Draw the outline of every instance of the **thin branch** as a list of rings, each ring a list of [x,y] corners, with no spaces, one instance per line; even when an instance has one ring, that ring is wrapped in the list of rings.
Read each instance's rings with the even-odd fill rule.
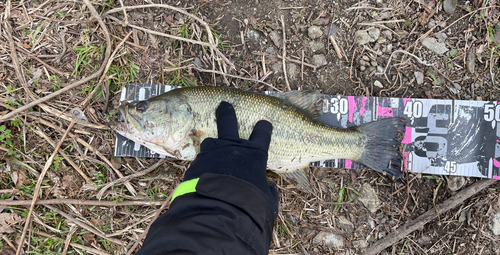
[[[170,203],[171,198],[172,198],[173,193],[172,191],[162,206],[158,210],[155,216],[152,220],[148,226],[135,243],[130,249],[127,253],[126,255],[131,255],[137,247],[139,244],[145,237],[154,221],[158,218],[161,213]]]
[[[54,158],[65,139],[71,129],[75,123],[72,121],[64,133],[62,137],[51,155],[47,161],[38,179],[34,192],[33,198],[26,220],[16,253],[16,255],[19,255],[22,249],[26,233],[31,221],[31,218],[37,198],[39,194],[40,188],[46,173],[52,164]]]
[[[98,206],[159,206],[161,205],[166,201],[162,200],[153,201],[149,200],[130,200],[122,201],[100,200],[90,200],[68,199],[47,199],[45,200],[38,200],[34,203],[37,205],[44,205],[67,204],[79,205]],[[31,205],[32,200],[0,200],[0,206],[20,206]]]
[[[286,61],[285,63],[286,55],[286,34],[284,21],[284,17],[285,16],[281,15],[281,19],[283,34],[283,38],[282,61],[284,75],[286,84],[288,91],[292,91],[291,90],[288,79],[286,69]]]
[[[64,159],[84,178],[87,184],[92,186],[94,187],[96,186],[94,182],[79,168],[69,157],[60,147],[58,151]],[[44,138],[56,149],[56,145],[54,141],[48,136],[38,128],[36,128],[32,130],[39,135]]]
[[[227,74],[223,72],[212,70],[196,68],[197,67],[192,66],[192,69],[194,69],[201,72],[206,72],[223,75],[244,80],[255,81],[253,82],[261,83],[272,88],[277,91],[282,92],[282,91],[276,88],[272,85],[263,81],[251,78],[248,78],[240,76],[235,75]]]
[[[40,98],[25,105],[1,117],[0,118],[0,123],[10,119],[15,115],[30,108],[46,101],[57,96],[62,94],[79,86],[86,83],[91,80],[100,76],[104,69],[106,65],[102,64],[99,70],[90,76],[87,77],[72,84],[57,91],[42,98]],[[106,51],[103,63],[107,63],[108,60],[111,53],[111,41],[108,30],[104,23],[95,9],[88,0],[84,0],[85,3],[90,10],[93,16],[99,23],[101,27],[106,38]]]
[[[163,158],[150,167],[142,171],[137,172],[119,179],[118,179],[106,184],[97,194],[96,197],[100,200],[102,197],[104,193],[108,188],[121,184],[130,180],[137,177],[145,175],[154,170],[163,164],[166,160],[167,159]]]
[[[91,253],[99,255],[112,255],[110,254],[97,249],[81,245],[77,243],[70,243],[68,244],[74,247],[85,251]],[[48,237],[52,239],[57,240],[61,242],[64,242],[64,239],[59,238],[54,236],[55,235],[49,234],[38,230],[33,232],[41,236]]]
[[[90,232],[107,240],[111,242],[115,243],[119,245],[123,245],[126,244],[122,241],[114,238],[110,238],[108,237],[103,233],[101,231],[91,227],[81,221],[76,219],[67,213],[60,210],[59,209],[49,205],[44,205],[44,206],[66,218],[69,221]]]
[[[113,63],[114,57],[117,53],[121,47],[130,36],[133,32],[131,31],[123,38],[112,53],[110,57],[102,74],[102,75],[94,89],[86,98],[80,105],[80,108],[83,109],[87,106],[88,102],[97,91],[98,90],[112,63]],[[104,91],[104,87],[102,90]]]
[[[423,214],[412,221],[400,227],[396,230],[374,244],[365,251],[365,255],[379,254],[386,248],[391,246],[414,231],[421,228],[426,224],[434,219],[439,215],[437,214],[433,207],[432,209]],[[475,195],[482,190],[498,181],[494,179],[481,179],[453,196],[441,204],[437,206],[439,214],[443,214],[461,204],[467,199]]]

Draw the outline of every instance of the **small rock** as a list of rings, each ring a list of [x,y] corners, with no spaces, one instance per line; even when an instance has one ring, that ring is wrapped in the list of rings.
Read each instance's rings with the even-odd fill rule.
[[[430,243],[431,242],[431,238],[428,236],[421,236],[418,240],[417,242],[421,245],[424,246],[422,245],[426,245]]]
[[[399,41],[400,40],[401,40],[405,38],[405,37],[410,33],[405,30],[397,30],[395,31]],[[397,43],[399,47],[399,42],[397,42]]]
[[[369,35],[367,31],[362,30],[358,30],[355,35],[356,41],[358,44],[363,45],[373,41],[373,38]]]
[[[372,66],[376,67],[377,66],[377,62],[376,61],[372,61],[371,64]]]
[[[310,26],[308,30],[308,34],[311,39],[315,39],[321,37],[323,34],[323,32],[322,32],[320,27],[316,26]]]
[[[376,41],[380,44],[382,44],[386,42],[388,40],[386,38],[382,37],[381,37]]]
[[[271,31],[269,35],[271,39],[275,45],[275,46],[280,47],[283,43],[282,39],[279,33],[275,31]]]
[[[393,45],[392,44],[388,44],[387,47],[387,52],[391,52],[393,47]]]
[[[365,240],[356,240],[352,242],[352,244],[355,249],[363,249],[367,247],[368,246],[368,242]]]
[[[384,30],[383,32],[382,30],[382,34],[386,39],[391,40],[392,40],[392,32],[388,30]]]
[[[276,52],[274,48],[275,47],[269,47],[266,49],[266,53],[274,55]]]
[[[374,86],[381,88],[383,88],[383,86],[381,82],[377,80],[374,82]]]
[[[376,3],[380,5],[381,4],[384,2],[381,0],[376,0]]]
[[[419,85],[423,84],[424,80],[424,74],[422,72],[418,72],[418,71],[414,73],[416,78],[417,84]]]
[[[365,71],[366,69],[366,67],[364,66],[360,66],[360,71]]]
[[[446,44],[441,42],[439,42],[434,38],[429,38],[431,37],[427,38],[422,41],[422,45],[426,47],[428,49],[440,55],[443,54],[449,50],[446,46]]]
[[[430,19],[428,23],[428,28],[434,28],[432,27],[436,26],[436,21],[434,19]]]
[[[326,245],[333,248],[338,249],[344,248],[345,244],[344,243],[344,239],[342,236],[334,234],[329,232],[323,231],[322,231],[316,235],[313,240],[313,244],[317,244],[319,245],[324,243]]]
[[[380,66],[377,66],[377,72],[379,73],[383,73],[384,72],[384,68]]]
[[[375,228],[376,226],[375,221],[371,219],[368,219],[367,221],[367,225],[366,225],[369,230],[370,228],[370,230]]]
[[[272,67],[273,71],[276,72],[282,73],[283,72],[283,68],[282,63],[279,63],[277,62],[273,64]]]
[[[455,192],[459,190],[465,185],[466,181],[465,177],[461,176],[449,176],[447,179],[448,189],[449,187],[450,191]]]
[[[251,41],[255,43],[259,43],[260,36],[259,32],[258,32],[254,30],[248,30],[247,33],[247,38],[251,40]]]
[[[298,69],[296,64],[292,63],[288,64],[287,65],[287,74],[290,80],[292,81],[296,80],[298,72]]]
[[[369,183],[365,183],[362,187],[360,194],[359,199],[362,203],[371,213],[375,213],[380,205],[380,201],[376,192],[371,186]]]
[[[380,35],[380,30],[377,28],[372,28],[368,30],[368,34],[372,37],[373,41],[375,41],[379,39]]]
[[[309,43],[309,48],[310,48],[312,52],[320,51],[324,49],[325,47],[325,46],[323,42],[311,41]]]
[[[494,235],[500,235],[500,213],[495,213],[493,216],[491,225],[490,226],[491,229]]]
[[[354,230],[354,224],[349,221],[345,216],[340,216],[339,219],[339,224],[340,228],[348,232],[352,233]]]
[[[362,57],[363,60],[369,62],[370,60],[370,58],[368,56],[364,55]]]
[[[331,26],[327,26],[324,30],[323,32],[325,36],[325,37],[329,38],[327,37],[332,36],[335,38],[336,38],[336,34],[340,31],[339,30],[336,25],[332,24]]]
[[[445,28],[447,23],[445,22],[447,21],[440,21],[438,25],[442,28]]]
[[[360,61],[359,59],[359,63],[361,66],[365,66],[369,64],[367,63],[366,63],[362,58]]]
[[[378,51],[379,50],[381,46],[380,43],[377,42],[374,46],[373,49],[374,51]]]
[[[318,67],[326,65],[328,63],[324,55],[322,54],[318,54],[320,55],[314,55],[312,59],[312,64]]]
[[[442,42],[445,42],[447,38],[447,35],[443,33],[439,33],[434,36]]]
[[[198,68],[203,68],[203,65],[200,59],[198,58],[196,58],[193,63],[194,66]]]
[[[302,231],[305,236],[309,236],[312,232],[312,234],[316,234],[317,231],[313,229],[306,228],[302,228]]]

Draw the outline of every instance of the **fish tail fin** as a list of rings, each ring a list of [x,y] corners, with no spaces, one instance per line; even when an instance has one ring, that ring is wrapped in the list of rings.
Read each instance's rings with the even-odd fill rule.
[[[400,169],[401,167],[401,157],[398,152],[404,132],[405,123],[399,118],[387,118],[378,121],[367,123],[357,127],[360,132],[366,136],[367,140],[364,151],[361,156],[357,161],[366,166],[381,173],[385,172],[390,176],[394,176],[401,177],[403,173]]]
[[[293,185],[298,189],[307,193],[311,193],[311,185],[308,177],[308,173],[309,165],[300,168],[294,171],[290,171],[285,173],[278,173],[284,180]]]

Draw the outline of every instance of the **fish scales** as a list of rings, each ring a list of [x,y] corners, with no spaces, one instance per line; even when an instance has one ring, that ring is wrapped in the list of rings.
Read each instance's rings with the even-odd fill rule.
[[[309,164],[311,162],[336,158],[348,158],[356,161],[362,154],[364,143],[363,135],[358,132],[350,130],[335,129],[321,124],[312,120],[301,110],[278,98],[231,89],[222,88],[201,90],[194,88],[180,91],[188,100],[196,119],[196,128],[202,128],[203,138],[210,137],[217,137],[217,132],[214,111],[221,101],[226,101],[232,104],[235,109],[238,120],[240,137],[246,139],[250,136],[254,126],[259,120],[268,119],[273,125],[273,132],[269,151],[268,168],[278,173],[292,171]],[[205,123],[204,127],[199,127],[201,123]]]
[[[223,87],[193,87],[177,89],[144,101],[134,102],[118,108],[123,118],[111,127],[120,134],[161,154],[185,160],[194,160],[199,150],[200,143],[207,137],[217,137],[215,110],[222,100],[231,103],[237,115],[240,137],[247,140],[258,120],[267,119],[273,124],[273,132],[269,149],[268,168],[284,177],[286,180],[307,191],[309,187],[309,181],[304,171],[311,162],[341,158],[350,159],[381,172],[386,171],[392,175],[402,175],[397,171],[399,155],[395,151],[400,142],[397,136],[404,124],[398,119],[389,119],[368,123],[351,129],[337,129],[319,123],[313,120],[310,113],[301,102],[301,97],[311,96],[312,92],[288,92],[296,101]]]

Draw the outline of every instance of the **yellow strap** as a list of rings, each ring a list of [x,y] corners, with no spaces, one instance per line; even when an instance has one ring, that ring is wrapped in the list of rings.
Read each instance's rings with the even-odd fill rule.
[[[196,192],[196,187],[197,183],[199,180],[199,178],[195,178],[181,183],[181,184],[178,185],[174,192],[172,197],[171,202],[177,197],[188,193]]]

